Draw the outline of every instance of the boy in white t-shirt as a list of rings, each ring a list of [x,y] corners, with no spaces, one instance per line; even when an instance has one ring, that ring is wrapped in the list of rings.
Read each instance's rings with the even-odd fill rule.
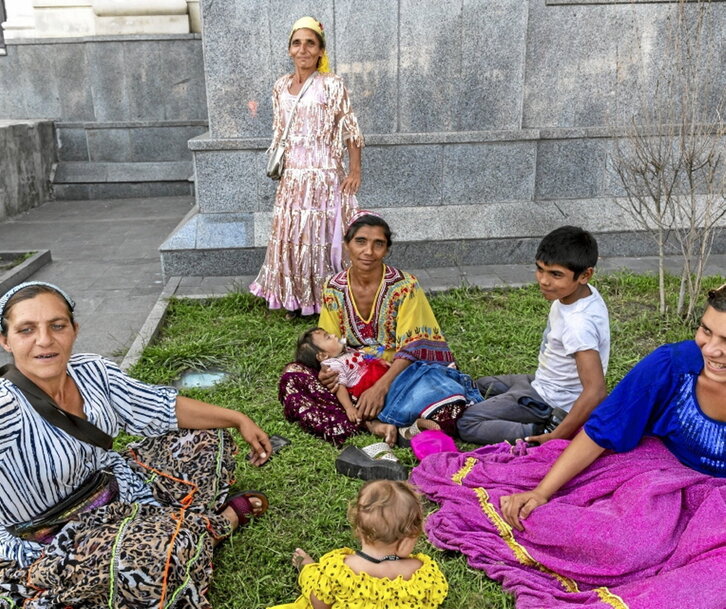
[[[477,385],[485,400],[468,408],[458,422],[458,433],[463,440],[479,444],[489,444],[523,438],[529,442],[541,443],[557,438],[570,438],[585,422],[592,411],[607,394],[604,376],[607,369],[610,345],[609,321],[607,308],[598,291],[588,283],[593,274],[598,256],[597,242],[589,232],[575,226],[562,226],[544,237],[536,253],[536,278],[543,296],[552,303],[540,348],[538,369],[534,375],[521,374],[483,377],[477,380]]]

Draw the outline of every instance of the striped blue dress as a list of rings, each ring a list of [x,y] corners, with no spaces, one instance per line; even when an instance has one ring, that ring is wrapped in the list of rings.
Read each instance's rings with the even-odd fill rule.
[[[28,402],[23,394],[8,380],[0,378],[0,560],[14,560],[25,567],[40,555],[43,545],[16,538],[8,533],[5,527],[27,521],[41,514],[59,502],[80,486],[90,474],[101,469],[112,470],[119,484],[119,501],[157,504],[143,480],[130,469],[125,459],[116,452],[107,451],[78,440],[45,421]],[[78,354],[71,356],[67,369],[82,395],[86,419],[114,438],[123,430],[133,435],[149,437],[162,435],[178,428],[175,410],[177,392],[174,388],[148,385],[126,376],[116,364],[97,355]]]

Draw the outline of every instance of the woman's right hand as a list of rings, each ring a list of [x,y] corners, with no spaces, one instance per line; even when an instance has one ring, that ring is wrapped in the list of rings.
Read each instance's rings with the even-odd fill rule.
[[[548,498],[543,494],[539,492],[535,490],[515,494],[502,496],[500,499],[500,508],[503,516],[506,522],[518,530],[523,532],[524,528],[521,521],[527,518],[534,509],[548,502]]]
[[[338,386],[338,372],[331,369],[327,366],[322,366],[319,373],[318,378],[321,383],[330,391],[334,394],[337,390]]]
[[[376,418],[385,405],[385,400],[389,387],[384,381],[384,377],[377,381],[374,385],[364,391],[360,396],[356,405],[359,415],[362,420],[368,420]]]

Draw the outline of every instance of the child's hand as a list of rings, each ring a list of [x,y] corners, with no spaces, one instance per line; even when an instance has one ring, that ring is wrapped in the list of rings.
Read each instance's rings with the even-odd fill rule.
[[[526,442],[538,445],[541,445],[550,440],[557,439],[550,433],[547,433],[534,436],[530,436],[523,438]]]
[[[312,564],[315,562],[310,555],[300,548],[296,548],[293,554],[292,559],[292,564],[297,570],[301,570],[302,567],[308,564]]]
[[[345,409],[348,419],[351,422],[361,424],[362,420],[355,406],[351,405],[352,406],[346,406]]]

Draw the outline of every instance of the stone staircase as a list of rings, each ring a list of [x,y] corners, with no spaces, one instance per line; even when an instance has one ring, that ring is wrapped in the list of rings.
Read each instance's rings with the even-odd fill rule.
[[[59,200],[80,200],[190,195],[194,193],[192,160],[178,161],[128,162],[109,162],[63,161],[58,164],[53,181],[53,190],[55,198]]]

